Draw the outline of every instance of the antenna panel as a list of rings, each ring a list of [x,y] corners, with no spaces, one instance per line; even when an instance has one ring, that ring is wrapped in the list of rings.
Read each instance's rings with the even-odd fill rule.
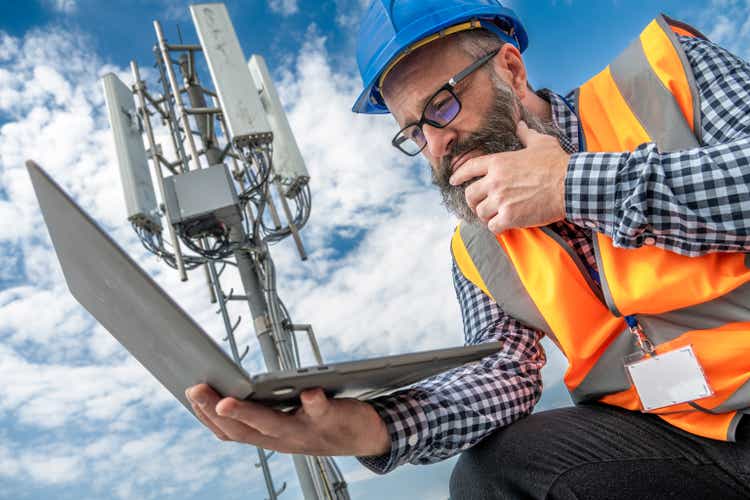
[[[161,226],[157,203],[141,133],[141,128],[131,91],[114,73],[107,73],[102,79],[106,105],[108,110],[109,121],[113,132],[121,180],[124,193],[128,219],[138,226],[157,232],[161,230]]]
[[[309,180],[309,175],[294,136],[263,57],[259,55],[253,55],[248,62],[250,72],[260,93],[260,99],[273,133],[273,169],[280,176],[286,197],[293,197],[298,193],[300,188],[307,184]]]
[[[270,143],[273,136],[252,78],[246,65],[243,52],[224,4],[211,3],[191,5],[190,9],[199,38],[218,96],[232,142],[236,146]]]

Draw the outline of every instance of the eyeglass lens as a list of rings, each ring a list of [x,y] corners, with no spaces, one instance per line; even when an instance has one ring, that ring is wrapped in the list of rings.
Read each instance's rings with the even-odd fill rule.
[[[412,156],[416,155],[423,149],[426,144],[426,139],[422,131],[421,127],[416,124],[413,124],[401,132],[396,139],[394,143],[397,147],[405,153]]]
[[[424,114],[425,119],[429,122],[433,122],[437,125],[446,126],[449,122],[455,118],[459,111],[460,105],[452,93],[446,90],[442,90],[430,101],[425,109]]]
[[[453,94],[447,90],[440,90],[430,101],[425,108],[422,121],[439,128],[445,127],[457,116],[460,110],[460,103]],[[414,124],[401,131],[393,143],[405,153],[413,156],[419,153],[425,146],[427,141],[422,130],[421,124]]]

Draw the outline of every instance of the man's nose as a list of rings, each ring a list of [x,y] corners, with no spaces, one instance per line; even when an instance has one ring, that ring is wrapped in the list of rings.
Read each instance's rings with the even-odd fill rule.
[[[432,157],[437,159],[441,158],[449,153],[457,137],[455,132],[450,127],[440,128],[435,127],[425,123],[422,128],[424,136],[427,141],[427,149]]]

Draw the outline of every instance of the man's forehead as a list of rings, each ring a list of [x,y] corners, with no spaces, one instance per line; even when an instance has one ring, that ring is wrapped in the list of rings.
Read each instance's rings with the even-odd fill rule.
[[[431,95],[469,61],[469,56],[459,48],[456,42],[450,38],[433,42],[410,53],[392,69],[385,79],[382,90],[385,98],[389,105],[399,109],[391,109],[394,115],[415,111],[407,108],[420,108]]]

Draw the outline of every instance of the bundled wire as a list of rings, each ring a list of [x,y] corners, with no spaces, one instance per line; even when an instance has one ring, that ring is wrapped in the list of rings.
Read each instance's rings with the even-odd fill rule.
[[[161,233],[156,233],[132,224],[134,230],[145,249],[156,256],[163,261],[170,267],[174,269],[178,269],[176,258],[174,253],[167,248],[168,243],[164,241]],[[192,270],[204,264],[208,259],[202,256],[187,255],[183,255],[183,260],[186,270]],[[220,262],[236,266],[235,262],[220,259],[211,259]]]
[[[291,200],[293,205],[293,213],[292,223],[298,230],[302,229],[309,219],[311,211],[311,198],[309,185],[305,185]],[[265,223],[264,219],[260,219],[261,223],[262,232],[265,241],[272,244],[282,240],[292,234],[290,225],[280,228],[269,228]]]
[[[277,343],[281,363],[283,367],[289,367],[300,366],[300,354],[294,333],[290,333],[291,318],[287,309],[277,293],[275,265],[266,250],[261,257],[259,264],[263,288]]]
[[[268,145],[244,148],[238,153],[242,160],[242,174],[238,180],[243,187],[239,196],[245,209],[248,204],[252,206],[256,215],[252,227],[246,226],[246,232],[253,235],[253,239],[257,241],[261,239],[270,244],[278,242],[292,234],[290,225],[279,227],[269,220],[270,216],[268,204],[272,197],[270,190],[270,184],[274,181],[272,159],[273,149]],[[292,215],[292,223],[297,229],[301,229],[309,219],[311,211],[311,196],[309,186],[305,185],[290,200]]]
[[[257,196],[266,186],[271,175],[272,167],[272,158],[273,150],[271,145],[266,145],[249,148],[242,148],[239,153],[242,159],[243,171],[243,175],[241,181],[243,188],[239,195],[240,199],[245,201]],[[254,165],[255,169],[249,168]]]
[[[178,235],[185,246],[197,254],[209,260],[220,260],[229,257],[236,249],[239,245],[230,241],[228,229],[220,225],[216,226],[220,229],[212,231],[208,234],[204,234],[195,226],[202,222],[202,220],[192,224],[182,224],[177,227]]]

